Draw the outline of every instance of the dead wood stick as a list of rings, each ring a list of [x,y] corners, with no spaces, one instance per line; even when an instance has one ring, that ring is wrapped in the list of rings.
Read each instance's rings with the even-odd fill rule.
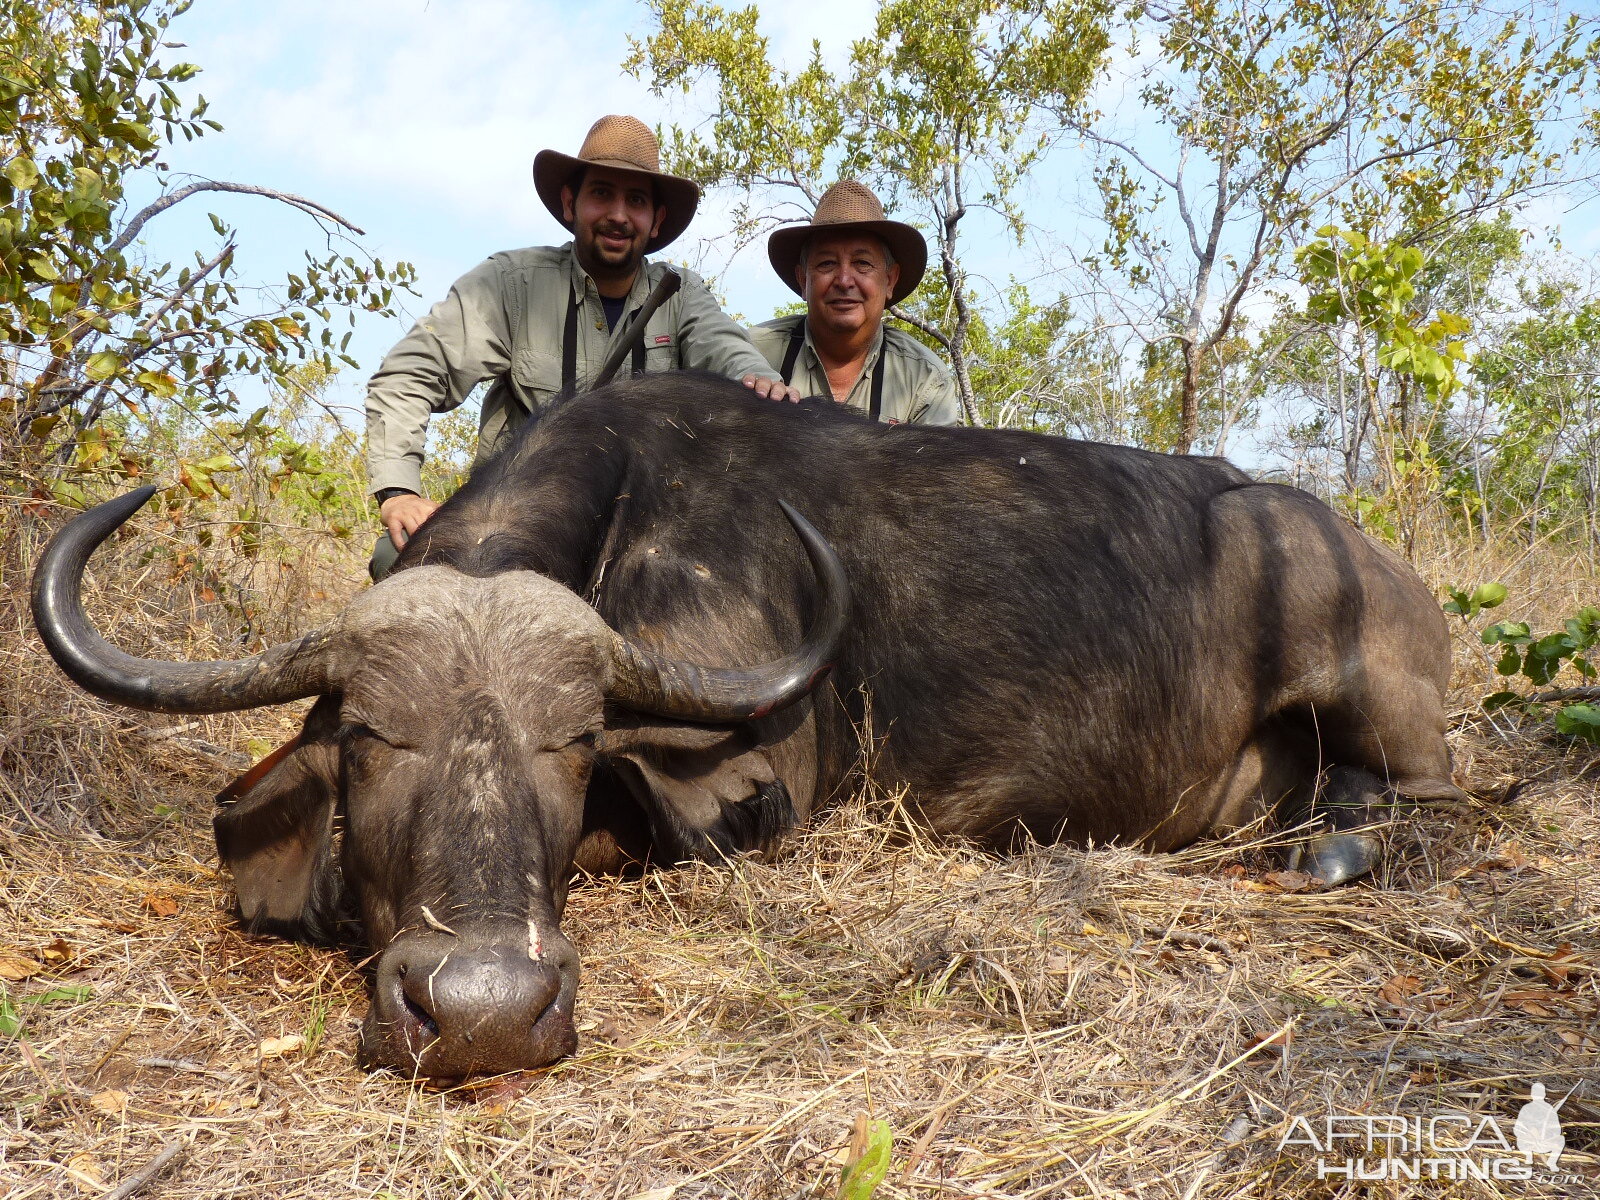
[[[168,1143],[147,1165],[136,1172],[114,1190],[105,1196],[103,1200],[126,1200],[140,1191],[185,1151],[186,1143],[179,1141]]]
[[[159,1057],[147,1057],[136,1060],[136,1065],[141,1067],[186,1072],[204,1076],[228,1083],[240,1083],[242,1078],[238,1075],[214,1069],[190,1060]]]
[[[1545,703],[1583,701],[1590,701],[1600,699],[1600,687],[1591,686],[1555,689],[1533,693],[1529,698],[1530,702]]]
[[[1231,956],[1233,950],[1226,942],[1211,936],[1183,929],[1171,929],[1159,931],[1146,928],[1145,935],[1158,942],[1167,942],[1188,948],[1201,949],[1226,956]]]

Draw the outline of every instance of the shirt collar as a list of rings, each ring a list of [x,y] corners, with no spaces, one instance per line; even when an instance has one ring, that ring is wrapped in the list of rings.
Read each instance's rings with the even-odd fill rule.
[[[576,257],[575,242],[569,241],[560,248],[565,251],[571,285],[584,299],[592,292],[598,300],[600,294],[593,280]],[[648,257],[642,257],[629,292],[625,298],[625,311],[632,311],[640,307],[649,296],[652,286],[650,282],[651,263]]]
[[[861,371],[846,398],[847,402],[855,396],[860,388],[869,380],[878,358],[884,351],[886,328],[884,321],[880,319],[878,330],[862,366]],[[803,312],[800,316],[805,334],[803,344],[809,369],[826,379],[826,370],[815,350],[810,329],[809,315]]]

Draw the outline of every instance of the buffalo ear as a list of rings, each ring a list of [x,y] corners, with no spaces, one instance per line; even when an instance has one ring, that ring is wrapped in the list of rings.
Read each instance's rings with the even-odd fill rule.
[[[221,807],[213,822],[219,857],[234,877],[240,919],[248,930],[319,942],[335,941],[343,894],[332,850],[338,779],[338,750],[331,741],[311,738],[314,712],[305,732],[239,778],[217,797]]]
[[[778,780],[769,760],[745,730],[630,716],[606,729],[596,740],[596,752],[608,760],[650,818],[654,853],[669,862],[715,858],[768,847],[794,823],[795,816],[787,788]]]

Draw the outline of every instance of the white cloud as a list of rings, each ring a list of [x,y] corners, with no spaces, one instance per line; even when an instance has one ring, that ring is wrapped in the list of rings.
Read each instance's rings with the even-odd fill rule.
[[[531,159],[545,145],[576,149],[592,120],[606,111],[641,111],[650,103],[643,87],[619,73],[626,29],[602,8],[499,0],[422,4],[372,0],[317,5],[301,1],[264,8],[248,27],[234,21],[211,48],[230,61],[225,75],[212,66],[207,79],[216,96],[231,138],[246,140],[262,158],[290,160],[305,174],[349,193],[385,193],[426,209],[446,209],[462,222],[526,225],[529,215]]]

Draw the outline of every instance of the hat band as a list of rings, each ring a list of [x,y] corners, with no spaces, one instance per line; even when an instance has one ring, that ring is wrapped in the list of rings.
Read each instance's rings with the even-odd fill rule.
[[[634,172],[643,174],[658,175],[662,173],[659,168],[624,159],[606,157],[586,158],[580,155],[577,160],[586,165],[595,165]]]

